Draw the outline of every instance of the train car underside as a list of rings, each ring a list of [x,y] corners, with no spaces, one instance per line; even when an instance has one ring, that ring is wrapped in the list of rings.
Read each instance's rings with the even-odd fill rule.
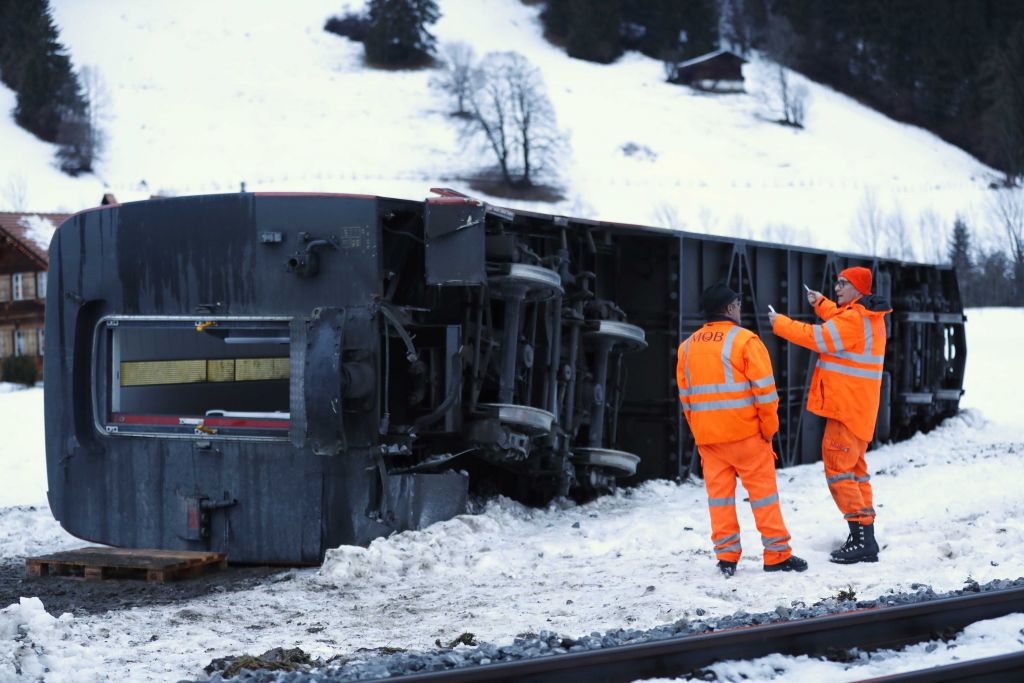
[[[348,195],[245,194],[141,201],[77,214],[59,228],[51,246],[45,366],[48,480],[51,510],[65,528],[79,537],[116,546],[220,550],[237,562],[314,563],[339,544],[363,544],[394,531],[419,528],[465,511],[468,496],[502,494],[539,506],[561,495],[586,499],[618,485],[699,471],[699,459],[678,408],[674,382],[675,346],[702,322],[695,303],[703,286],[723,280],[745,296],[746,326],[763,334],[776,369],[782,427],[775,445],[785,465],[816,460],[822,424],[802,409],[814,355],[773,339],[762,311],[770,303],[799,319],[812,319],[798,294],[801,282],[823,289],[845,265],[866,264],[894,302],[879,430],[880,440],[905,438],[957,411],[965,355],[962,314],[955,278],[948,269],[503,209],[453,194],[421,202]]]

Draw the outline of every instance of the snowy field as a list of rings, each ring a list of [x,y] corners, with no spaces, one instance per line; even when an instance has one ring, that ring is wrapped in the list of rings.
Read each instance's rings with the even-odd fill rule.
[[[151,196],[235,192],[244,180],[249,191],[334,191],[421,199],[432,185],[450,186],[475,195],[464,179],[491,163],[489,153],[462,142],[448,103],[430,85],[433,70],[387,71],[364,68],[361,45],[322,31],[324,19],[359,1],[299,0],[289,3],[243,0],[161,2],[157,0],[52,0],[55,18],[76,67],[93,66],[105,82],[104,125],[110,141],[95,174],[72,180],[55,170],[52,149],[0,115],[0,210],[75,211],[96,204],[105,190],[126,202]],[[745,94],[712,96],[665,83],[661,62],[630,52],[609,66],[573,59],[544,40],[538,16],[542,4],[508,0],[439,0],[442,17],[432,29],[440,45],[453,40],[469,43],[480,57],[490,51],[518,50],[541,70],[561,127],[568,133],[571,150],[559,163],[564,199],[554,204],[505,200],[499,202],[553,213],[767,239],[858,252],[869,248],[861,237],[848,234],[871,201],[885,224],[900,218],[908,228],[913,260],[929,261],[945,253],[945,235],[958,213],[987,240],[995,236],[988,211],[994,194],[987,185],[1000,174],[926,131],[893,121],[827,88],[811,82],[805,131],[776,125],[758,97],[768,79],[750,64]],[[14,108],[14,94],[0,85],[0,113]]]
[[[643,629],[685,618],[692,620],[815,603],[851,590],[864,600],[928,585],[938,592],[962,588],[965,582],[1024,577],[1024,426],[1003,387],[1020,381],[1024,364],[1015,354],[1024,340],[1024,310],[969,310],[966,410],[930,433],[870,453],[883,557],[878,564],[841,566],[827,562],[828,552],[844,540],[846,529],[827,492],[820,463],[781,470],[779,477],[783,508],[796,553],[810,561],[809,571],[798,575],[764,574],[759,553],[743,557],[732,581],[719,576],[712,557],[705,495],[700,482],[653,482],[586,505],[530,509],[501,499],[482,512],[376,541],[367,549],[346,546],[332,551],[320,569],[294,570],[251,590],[211,596],[166,606],[128,609],[92,615],[50,615],[32,595],[0,610],[0,681],[13,680],[13,666],[51,681],[162,680],[202,677],[202,667],[215,658],[240,653],[259,654],[275,646],[298,647],[320,658],[380,647],[428,648],[466,632],[499,645],[522,633],[549,630],[572,636],[622,627]],[[40,389],[0,392],[1,470],[6,474],[0,512],[0,557],[13,558],[82,545],[53,523],[46,506]],[[975,625],[950,644],[873,657],[848,665],[778,656],[752,663],[716,665],[722,680],[768,680],[782,669],[785,680],[850,680],[990,653],[1021,650],[1021,615]],[[761,547],[748,506],[739,505],[744,548]]]

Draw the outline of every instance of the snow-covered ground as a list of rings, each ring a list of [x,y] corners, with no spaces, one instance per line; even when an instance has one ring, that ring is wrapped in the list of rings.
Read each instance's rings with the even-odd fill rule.
[[[961,588],[965,582],[1024,577],[1024,428],[1001,387],[1024,376],[1017,352],[1024,338],[1024,309],[969,310],[966,410],[932,432],[870,453],[883,554],[879,564],[840,566],[827,562],[828,552],[843,540],[847,531],[828,494],[820,463],[781,470],[779,477],[784,512],[796,553],[810,561],[809,571],[796,575],[763,574],[758,551],[744,557],[732,581],[719,576],[712,557],[705,495],[699,482],[652,482],[587,505],[529,509],[503,499],[490,504],[485,511],[376,541],[368,548],[344,547],[331,551],[321,569],[295,570],[253,589],[156,607],[141,607],[85,616],[46,615],[45,606],[31,596],[0,610],[0,681],[11,679],[15,661],[26,674],[47,670],[46,681],[163,680],[201,676],[201,667],[216,657],[247,652],[255,655],[276,646],[297,647],[321,657],[379,647],[430,648],[467,631],[486,641],[504,644],[520,633],[550,630],[573,636],[620,627],[646,628],[680,619],[716,618],[740,611],[763,612],[800,602],[809,605],[849,590],[864,600],[926,584],[939,592]],[[5,475],[1,505],[34,504],[0,509],[0,557],[11,558],[82,545],[51,521],[45,502],[40,389],[0,393],[0,469]],[[785,680],[847,680],[1021,648],[1019,615],[972,627],[957,639],[955,653],[945,643],[843,665],[777,656],[753,663],[715,665],[723,680],[768,679],[783,669]],[[748,506],[739,505],[744,548],[761,547]]]
[[[49,681],[164,680],[199,676],[206,662],[225,655],[295,645],[318,657],[383,646],[425,648],[466,631],[500,644],[523,632],[548,629],[569,635],[758,611],[827,599],[843,590],[868,598],[926,583],[938,591],[960,588],[965,581],[1024,577],[1024,426],[1016,393],[1023,377],[1024,310],[969,310],[965,412],[930,433],[871,453],[883,558],[877,565],[832,566],[826,555],[847,533],[824,485],[820,463],[781,471],[780,488],[795,550],[811,563],[806,574],[763,574],[757,553],[743,558],[736,578],[725,582],[713,567],[704,492],[699,482],[654,482],[584,506],[535,510],[498,500],[481,513],[378,541],[367,548],[337,548],[319,570],[292,571],[253,589],[170,605],[73,616],[50,615],[32,595],[0,608],[0,683],[27,677]],[[323,19],[343,9],[337,0],[260,1],[52,0],[56,20],[76,67],[96,66],[106,85],[105,125],[111,141],[96,174],[72,180],[55,170],[52,148],[12,124],[13,93],[0,85],[0,210],[74,211],[96,204],[104,190],[127,202],[157,193],[190,194],[237,191],[310,190],[422,197],[433,184],[472,192],[461,179],[489,162],[486,155],[462,145],[446,104],[430,87],[431,72],[365,70],[360,46],[322,31]],[[897,123],[813,82],[806,130],[797,131],[768,122],[754,95],[708,96],[663,83],[661,63],[630,53],[608,67],[574,60],[542,40],[536,5],[512,0],[440,0],[439,42],[462,40],[478,51],[518,50],[541,69],[562,127],[570,133],[572,150],[561,171],[566,199],[554,204],[496,200],[542,211],[862,251],[867,245],[849,232],[870,204],[907,222],[919,260],[941,255],[954,214],[962,215],[989,240],[992,169],[928,133]],[[0,385],[0,561],[81,546],[53,521],[46,506],[41,390]],[[846,665],[777,656],[750,663],[717,665],[719,679],[847,680],[1020,648],[1020,614],[969,628],[954,644],[924,645]],[[740,505],[744,548],[761,547],[748,507]],[[761,87],[756,69],[749,70],[748,91]]]
[[[433,184],[474,193],[462,179],[491,163],[487,152],[460,143],[458,119],[449,117],[450,105],[429,85],[433,70],[395,71],[365,69],[361,45],[322,31],[324,20],[344,8],[337,0],[298,0],[294,2],[111,0],[102,3],[52,0],[55,18],[76,67],[94,66],[104,81],[103,123],[110,141],[96,174],[72,180],[55,170],[52,147],[35,139],[2,114],[14,107],[14,94],[0,85],[0,210],[73,211],[96,204],[104,190],[125,201],[161,194],[200,194],[237,191],[242,181],[250,191],[335,191],[421,198]],[[442,17],[432,29],[440,44],[457,40],[472,45],[480,57],[489,51],[517,50],[541,69],[561,127],[570,134],[571,152],[560,165],[566,199],[553,205],[500,199],[503,203],[556,213],[770,239],[861,252],[869,248],[863,237],[848,234],[869,203],[877,206],[882,223],[898,216],[906,223],[917,260],[930,260],[945,252],[945,233],[958,213],[977,231],[991,235],[989,182],[999,175],[967,154],[920,129],[895,122],[827,88],[811,82],[805,131],[776,125],[755,95],[767,80],[758,68],[748,68],[747,94],[710,96],[664,82],[661,62],[630,52],[609,66],[572,59],[543,39],[538,16],[542,4],[511,0],[439,0]]]

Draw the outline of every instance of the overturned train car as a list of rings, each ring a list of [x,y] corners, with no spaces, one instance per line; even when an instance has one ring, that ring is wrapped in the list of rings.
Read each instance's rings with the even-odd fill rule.
[[[50,508],[65,529],[81,538],[116,546],[225,551],[237,562],[313,563],[338,544],[363,544],[395,530],[418,528],[464,511],[468,495],[501,493],[535,505],[564,494],[584,498],[621,483],[684,476],[700,464],[679,406],[673,375],[678,342],[703,323],[696,302],[703,287],[720,279],[744,295],[745,326],[761,334],[772,356],[780,399],[781,429],[774,444],[784,465],[817,461],[823,422],[803,409],[815,354],[775,339],[767,325],[767,304],[806,322],[814,319],[800,283],[828,292],[837,272],[850,264],[873,268],[877,290],[893,300],[877,439],[899,441],[957,411],[965,360],[964,318],[954,273],[949,269],[823,251],[510,210],[451,194],[419,202],[369,196],[246,193],[143,201],[82,212],[61,225],[51,244],[45,344],[46,442]]]

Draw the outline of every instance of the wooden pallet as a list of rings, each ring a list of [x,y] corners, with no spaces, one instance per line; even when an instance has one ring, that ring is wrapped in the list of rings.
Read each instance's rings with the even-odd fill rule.
[[[227,556],[223,553],[145,549],[126,549],[102,547],[85,547],[79,549],[26,559],[26,574],[30,577],[58,576],[80,578],[87,580],[120,579],[131,579],[161,582],[192,578],[208,572],[224,569],[227,565]]]

